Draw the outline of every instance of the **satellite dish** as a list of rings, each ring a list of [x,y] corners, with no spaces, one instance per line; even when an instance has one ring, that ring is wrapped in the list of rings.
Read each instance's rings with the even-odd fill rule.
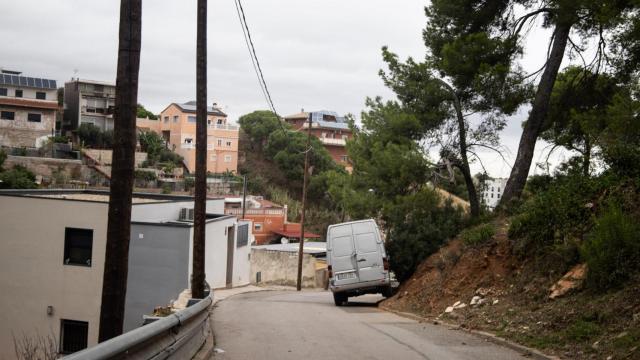
[[[287,244],[289,243],[289,239],[285,237],[282,237],[281,240],[281,244]]]

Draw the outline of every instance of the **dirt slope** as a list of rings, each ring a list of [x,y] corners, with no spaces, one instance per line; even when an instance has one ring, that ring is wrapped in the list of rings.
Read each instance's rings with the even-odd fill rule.
[[[467,247],[459,240],[452,241],[422,263],[412,278],[401,286],[396,296],[384,302],[383,306],[398,311],[414,313],[427,318],[437,318],[468,328],[492,332],[500,336],[563,358],[578,359],[640,359],[640,277],[630,282],[625,288],[606,294],[594,294],[583,289],[554,300],[548,298],[550,288],[568,270],[557,265],[553,258],[523,260],[513,255],[511,243],[506,234],[508,219],[496,220],[496,235],[488,243],[475,247]],[[470,305],[474,297],[481,305]],[[446,309],[458,303],[455,309]]]

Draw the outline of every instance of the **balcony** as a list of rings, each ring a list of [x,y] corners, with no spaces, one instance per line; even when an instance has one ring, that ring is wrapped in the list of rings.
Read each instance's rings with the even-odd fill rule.
[[[229,130],[238,130],[238,126],[237,125],[223,124],[209,124],[208,127],[210,129]]]
[[[346,140],[341,138],[332,138],[323,137],[319,138],[322,143],[322,144],[326,145],[339,146],[346,146]]]
[[[285,208],[277,208],[275,209],[272,208],[268,209],[246,209],[245,215],[269,215],[284,216]],[[235,215],[237,216],[242,215],[242,208],[225,208],[225,215]]]

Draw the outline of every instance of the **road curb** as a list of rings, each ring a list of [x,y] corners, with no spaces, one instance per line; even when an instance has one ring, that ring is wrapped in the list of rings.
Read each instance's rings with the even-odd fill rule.
[[[525,356],[538,360],[560,360],[560,358],[555,356],[550,356],[543,353],[541,351],[524,346],[490,333],[482,331],[463,328],[456,324],[452,324],[438,320],[436,325],[442,325],[464,331],[482,338],[495,344],[509,348],[516,351],[521,352]],[[436,320],[419,316],[415,314],[398,311],[387,307],[383,305],[379,305],[379,308],[385,311],[407,318],[421,322],[428,322],[432,323]]]

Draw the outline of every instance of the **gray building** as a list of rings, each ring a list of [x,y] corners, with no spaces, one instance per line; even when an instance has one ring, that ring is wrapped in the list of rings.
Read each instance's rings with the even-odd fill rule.
[[[79,79],[74,79],[65,83],[64,94],[64,114],[62,126],[64,131],[71,131],[76,130],[82,123],[91,123],[104,131],[113,129],[113,116],[115,105],[115,84],[99,81]]]

